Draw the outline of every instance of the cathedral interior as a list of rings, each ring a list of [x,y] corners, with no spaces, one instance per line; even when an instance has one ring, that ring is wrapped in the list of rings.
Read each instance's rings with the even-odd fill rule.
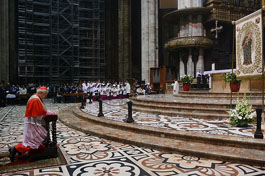
[[[139,80],[150,81],[150,68],[158,68],[163,66],[172,67],[176,70],[176,79],[185,74],[194,75],[198,69],[202,71],[211,70],[211,64],[215,62],[217,70],[231,68],[233,41],[233,27],[232,22],[253,12],[260,8],[260,0],[181,0],[177,1],[167,0],[151,0],[142,2],[138,0],[30,0],[2,0],[0,6],[1,13],[0,28],[1,34],[0,59],[1,63],[0,78],[6,82],[29,82],[47,83],[78,82],[84,80],[97,80],[95,79],[122,81],[128,78],[133,78]]]
[[[262,51],[263,47],[265,0],[0,0],[0,152],[0,174],[9,175],[135,175],[143,176],[154,175],[205,175],[209,176],[222,175],[265,175],[265,158],[264,79],[264,59]],[[38,140],[37,147],[23,145],[29,135],[33,143],[39,139],[42,134],[44,139]],[[27,111],[36,111],[43,113],[28,115]],[[17,145],[22,146],[25,150],[20,152]],[[231,90],[234,84],[238,90]],[[37,129],[28,133],[28,129]]]

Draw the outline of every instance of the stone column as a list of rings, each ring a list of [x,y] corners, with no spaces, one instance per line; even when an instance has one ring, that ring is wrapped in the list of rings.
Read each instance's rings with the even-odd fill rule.
[[[191,48],[187,49],[189,50],[188,58],[187,67],[187,74],[191,76],[194,76],[194,64],[192,60],[192,49]]]
[[[9,4],[8,6],[9,0],[1,0],[0,3],[0,81],[3,80],[7,83],[9,82]]]
[[[192,15],[189,15],[188,18],[189,23],[188,26],[188,36],[192,36],[193,35],[192,31],[193,27]]]
[[[202,22],[202,15],[198,15],[197,19],[198,21],[197,20],[198,30],[198,35],[202,36],[206,36],[204,34],[204,28]]]
[[[179,37],[184,37],[184,30],[185,28],[184,24],[183,20],[184,22],[183,17],[180,17],[180,29],[179,33],[180,33]]]
[[[9,12],[9,17],[8,19],[9,23],[9,27],[8,31],[9,35],[9,82],[13,82],[14,83],[18,81],[18,65],[17,60],[16,41],[16,20],[16,0],[9,0],[8,10]]]
[[[147,82],[151,81],[150,80],[150,68],[153,67],[158,67],[158,1],[156,0],[142,0],[141,3],[141,14],[142,44],[142,55],[141,60],[142,58],[142,70],[141,68],[142,74],[141,79]]]
[[[131,37],[130,25],[131,23],[130,18],[131,20],[130,14],[131,16],[130,9],[130,0],[119,0],[118,5],[118,31],[119,43],[118,41],[119,47],[118,51],[119,55],[119,80],[122,81],[126,79],[131,76]]]
[[[185,75],[184,61],[183,63],[182,58],[180,55],[179,64],[179,70],[180,74],[179,72],[180,79],[183,75]]]
[[[198,60],[196,66],[196,73],[200,68],[201,72],[204,72],[204,57],[203,56],[204,52],[202,48],[200,48],[199,51],[199,55]]]

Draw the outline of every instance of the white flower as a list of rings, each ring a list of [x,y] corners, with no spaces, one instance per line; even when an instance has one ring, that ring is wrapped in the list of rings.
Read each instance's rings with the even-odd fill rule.
[[[229,113],[230,117],[230,121],[233,125],[237,125],[243,121],[249,123],[253,122],[253,117],[257,116],[256,115],[255,111],[252,109],[252,105],[249,105],[248,102],[248,98],[247,100],[246,96],[245,94],[242,100],[238,99],[237,102],[235,109],[230,109],[232,110],[226,111]]]
[[[250,119],[251,117],[251,119],[256,116],[256,111],[252,112],[249,116]]]

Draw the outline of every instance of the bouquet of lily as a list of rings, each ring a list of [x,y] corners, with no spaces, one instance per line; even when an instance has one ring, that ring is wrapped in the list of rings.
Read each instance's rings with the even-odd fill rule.
[[[249,125],[248,124],[253,122],[256,115],[256,111],[252,109],[252,105],[250,105],[248,104],[248,100],[246,97],[246,95],[245,94],[242,100],[238,99],[237,102],[235,109],[234,109],[227,111],[230,116],[230,123],[235,126],[241,127],[245,127]]]

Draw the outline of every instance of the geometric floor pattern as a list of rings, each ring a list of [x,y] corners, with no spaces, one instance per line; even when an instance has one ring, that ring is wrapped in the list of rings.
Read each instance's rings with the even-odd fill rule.
[[[67,165],[23,171],[15,173],[7,173],[2,175],[25,175],[50,176],[55,175],[70,176],[74,175],[91,176],[95,175],[98,176],[169,176],[179,175],[194,176],[200,176],[204,175],[211,176],[217,175],[224,176],[245,175],[258,176],[265,175],[265,168],[221,161],[207,159],[160,151],[154,150],[116,142],[89,135],[72,129],[59,122],[57,124],[57,139],[60,146],[68,161]],[[22,140],[23,128],[23,116],[25,112],[25,106],[10,106],[0,109],[0,120],[5,115],[6,115],[0,125],[0,153],[7,152],[8,148],[13,145],[18,143]],[[48,101],[44,102],[49,110],[58,111],[63,108],[74,105],[75,104],[54,104]]]
[[[220,120],[211,120],[213,121],[203,119],[193,118],[188,118],[177,116],[176,117],[172,116],[161,115],[148,113],[138,112],[133,111],[132,116],[136,124],[140,125],[164,128],[175,130],[194,131],[203,133],[214,134],[218,134],[234,136],[249,137],[253,137],[256,129],[254,125],[251,124],[247,127],[242,128],[231,126],[227,119],[225,122]],[[128,99],[123,99],[119,100],[103,100],[103,110],[104,118],[122,122],[128,115],[127,105]],[[98,115],[98,102],[94,102],[91,104],[87,103],[85,109],[81,110],[84,112],[96,116]]]

